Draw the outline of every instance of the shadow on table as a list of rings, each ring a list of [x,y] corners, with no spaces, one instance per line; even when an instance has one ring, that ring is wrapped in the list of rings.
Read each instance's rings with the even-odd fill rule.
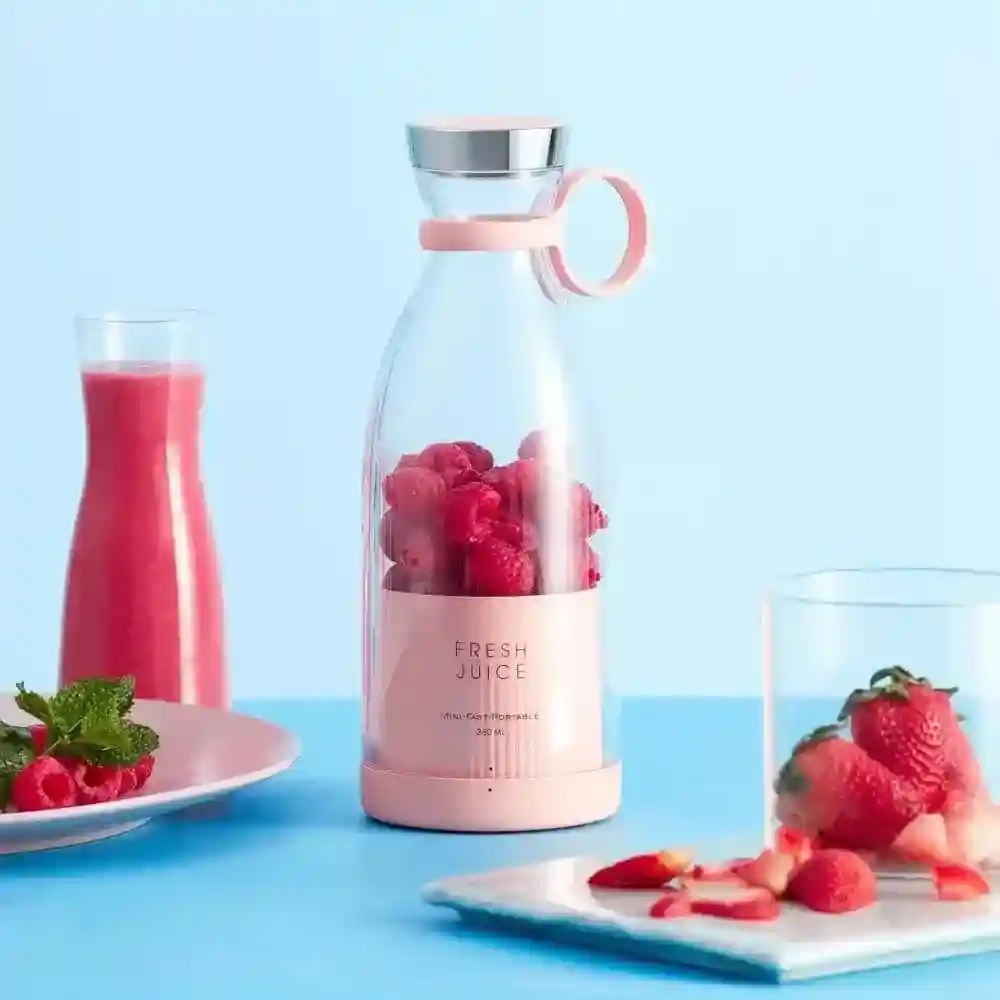
[[[151,820],[146,826],[120,836],[79,846],[0,857],[0,871],[5,877],[62,878],[85,874],[88,878],[131,868],[156,869],[248,853],[263,843],[274,844],[283,836],[313,829],[355,830],[363,828],[364,821],[355,787],[343,783],[289,776],[259,787],[237,792],[222,800]]]

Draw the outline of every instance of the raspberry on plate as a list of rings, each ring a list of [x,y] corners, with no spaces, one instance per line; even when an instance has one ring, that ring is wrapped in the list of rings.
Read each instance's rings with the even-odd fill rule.
[[[37,811],[70,807],[78,804],[77,785],[72,774],[61,762],[50,756],[43,755],[30,762],[14,777],[11,792],[11,799],[18,812]]]
[[[39,724],[30,725],[29,730],[34,750],[36,756],[40,756],[44,754],[47,746],[47,727],[43,724]]]
[[[93,804],[111,801],[119,796],[122,784],[122,769],[115,766],[94,765],[79,759],[69,770],[76,784],[78,804]]]
[[[138,783],[138,779],[135,766],[120,767],[121,777],[119,796],[122,797],[136,790]]]
[[[134,767],[137,782],[136,786],[136,790],[141,789],[148,781],[152,775],[155,765],[155,758],[152,754],[142,757]]]
[[[533,593],[535,584],[535,563],[531,555],[495,537],[488,537],[470,547],[466,560],[465,569],[465,581],[467,593],[471,596],[487,596],[506,597],[527,596]]]

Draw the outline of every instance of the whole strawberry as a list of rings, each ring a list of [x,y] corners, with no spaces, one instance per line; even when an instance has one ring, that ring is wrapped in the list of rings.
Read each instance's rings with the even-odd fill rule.
[[[979,792],[981,778],[979,765],[951,700],[956,689],[937,689],[925,678],[917,678],[902,667],[893,667],[874,673],[868,689],[858,689],[849,696],[840,714],[841,722],[849,719],[853,740],[874,759],[914,786],[922,796],[925,810],[933,813],[941,810],[949,792]]]
[[[887,849],[910,822],[923,811],[922,796],[903,779],[870,757],[862,748],[839,735],[839,726],[828,726],[815,731],[798,744],[782,769],[775,784],[778,801],[778,817],[786,826],[810,836],[817,835],[826,843],[849,849],[875,851]]]

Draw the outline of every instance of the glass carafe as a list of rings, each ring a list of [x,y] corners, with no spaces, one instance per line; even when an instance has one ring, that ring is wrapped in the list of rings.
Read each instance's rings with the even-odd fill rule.
[[[95,676],[135,676],[136,696],[228,708],[229,698],[223,640],[223,605],[217,558],[201,476],[200,429],[205,377],[198,359],[198,313],[150,312],[111,313],[78,321],[87,447],[86,470],[68,565],[61,648],[60,684]]]
[[[386,348],[371,414],[364,466],[365,551],[363,629],[365,722],[363,805],[370,816],[399,825],[452,830],[522,830],[574,826],[614,814],[621,798],[615,706],[602,647],[601,593],[606,570],[603,545],[609,522],[595,420],[559,306],[564,294],[604,295],[624,287],[637,272],[647,247],[646,216],[636,189],[618,175],[592,171],[564,173],[565,129],[556,122],[529,120],[451,121],[409,127],[410,152],[422,198],[433,215],[419,226],[425,268]],[[578,184],[593,179],[609,181],[625,203],[630,235],[620,267],[608,281],[587,285],[569,270],[561,246],[566,197]]]

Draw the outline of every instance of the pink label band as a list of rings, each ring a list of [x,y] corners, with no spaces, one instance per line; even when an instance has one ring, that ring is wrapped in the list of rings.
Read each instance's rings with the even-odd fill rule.
[[[419,229],[421,248],[431,251],[476,251],[497,252],[549,248],[561,242],[563,233],[563,219],[561,215],[554,214],[545,216],[521,215],[486,215],[460,219],[434,219],[422,221]]]
[[[511,598],[448,597],[384,591],[381,595],[379,657],[366,705],[367,762],[383,770],[429,776],[463,778],[533,778],[595,771],[605,763],[599,592],[590,590],[569,594]]]
[[[545,294],[553,298],[547,274],[565,291],[588,297],[608,296],[621,291],[636,277],[646,256],[649,239],[649,224],[645,206],[637,187],[618,173],[596,169],[582,169],[567,173],[556,190],[550,213],[545,215],[495,215],[458,219],[432,219],[422,221],[419,232],[421,245],[424,250],[442,252],[502,252],[529,250],[533,252],[535,272]],[[615,190],[624,206],[628,227],[628,237],[621,261],[610,277],[594,282],[587,282],[573,272],[566,260],[563,248],[566,207],[570,194],[584,184],[593,181],[605,182]]]

